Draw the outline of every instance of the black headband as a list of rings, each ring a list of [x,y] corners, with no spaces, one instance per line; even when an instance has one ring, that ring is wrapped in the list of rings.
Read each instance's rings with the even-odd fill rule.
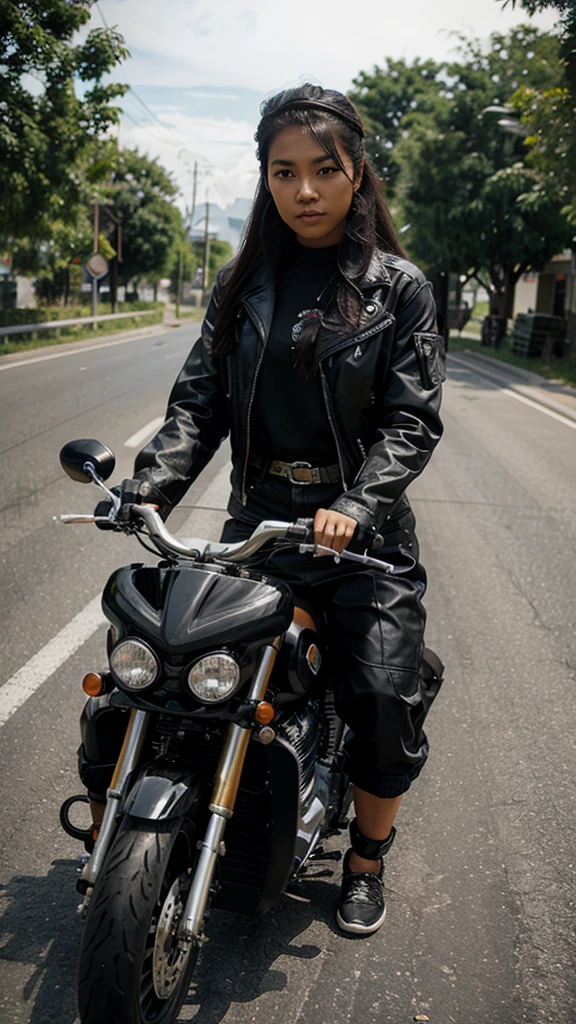
[[[365,134],[363,126],[359,118],[353,115],[343,111],[338,107],[329,103],[318,100],[313,100],[305,98],[296,98],[291,100],[288,100],[277,108],[263,115],[265,117],[274,117],[290,109],[319,109],[330,113],[335,116],[344,120],[360,134],[364,138]]]

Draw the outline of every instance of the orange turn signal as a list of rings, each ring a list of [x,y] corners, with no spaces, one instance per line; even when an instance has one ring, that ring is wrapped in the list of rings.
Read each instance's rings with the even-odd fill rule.
[[[275,710],[272,704],[266,701],[262,701],[257,704],[255,714],[255,718],[257,722],[263,725],[269,724],[275,718]]]
[[[104,691],[104,682],[101,675],[90,671],[84,678],[82,682],[82,689],[88,696],[95,697],[101,695]]]

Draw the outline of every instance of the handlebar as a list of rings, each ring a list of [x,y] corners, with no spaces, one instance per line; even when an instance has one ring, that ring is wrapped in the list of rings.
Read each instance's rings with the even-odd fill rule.
[[[157,547],[163,547],[166,551],[194,558],[210,556],[216,556],[224,561],[238,562],[243,560],[256,552],[269,540],[286,538],[296,524],[274,521],[261,522],[250,538],[245,541],[229,544],[193,538],[189,544],[185,544],[169,532],[156,510],[151,505],[134,505],[132,510],[142,518],[148,529],[148,533]]]
[[[117,518],[120,507],[119,498],[108,490],[95,472],[90,472],[93,482],[102,488],[114,501],[109,516],[100,516],[80,514],[66,514],[54,518],[65,524],[105,522],[117,526],[127,532],[136,532],[134,520],[141,520],[147,529],[147,534],[161,555],[184,557],[199,561],[219,561],[235,563],[241,562],[254,554],[270,540],[285,539],[298,545],[300,553],[317,555],[324,553],[332,555],[336,563],[343,559],[380,569],[388,573],[405,573],[415,566],[417,560],[411,559],[412,565],[400,568],[380,559],[373,558],[366,554],[358,554],[345,549],[341,552],[313,543],[312,528],[313,520],[298,520],[295,524],[272,520],[261,522],[247,540],[229,544],[198,538],[189,539],[187,544],[169,532],[154,504],[131,504],[122,508],[129,508],[129,519],[120,523]]]
[[[240,562],[257,552],[264,544],[273,539],[286,539],[303,542],[309,538],[312,520],[293,523],[274,521],[264,521],[257,526],[251,537],[246,540],[230,544],[211,541],[201,538],[191,538],[187,544],[169,532],[154,505],[131,504],[130,509],[131,518],[141,518],[147,528],[148,535],[161,554],[177,555],[197,560],[209,556],[232,562]],[[53,518],[65,524],[79,523],[115,522],[111,516],[97,516],[86,514],[64,514]]]

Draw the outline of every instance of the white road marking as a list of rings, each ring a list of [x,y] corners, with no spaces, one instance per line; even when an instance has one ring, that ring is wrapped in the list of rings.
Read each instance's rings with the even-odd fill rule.
[[[11,362],[0,361],[0,371],[3,371],[18,367],[65,357],[79,355],[94,350],[98,350],[146,339],[153,336],[157,332],[151,331],[149,334],[142,334],[138,333],[137,335],[107,342],[85,346],[74,350],[64,351],[58,351],[47,355],[29,358]],[[169,332],[163,328],[163,324],[153,325],[158,327],[161,334]]]
[[[571,428],[576,430],[576,421],[570,419],[552,410],[545,407],[539,403],[515,392],[507,388],[501,388],[502,392],[511,397],[545,414]]]
[[[139,447],[144,440],[150,435],[154,434],[164,422],[164,416],[160,416],[155,418],[139,430],[123,443],[125,447],[134,448]]]
[[[101,595],[99,594],[81,611],[55,636],[7,681],[0,689],[0,726],[4,725],[14,712],[106,621],[101,608]]]
[[[198,500],[197,504],[201,505],[204,510],[225,511],[228,503],[231,488],[230,483],[231,466],[228,462],[217,474]],[[197,514],[193,511],[180,530],[180,535],[184,537],[191,537],[195,535],[194,521]]]
[[[449,359],[464,367],[469,371],[472,369],[491,382],[493,388],[518,401],[525,404],[573,429],[576,429],[576,421],[568,418],[531,399],[495,382],[493,378],[486,374],[480,369],[473,367],[449,353]]]
[[[101,609],[101,594],[99,593],[72,620],[5,683],[0,686],[0,727],[4,725],[12,715],[68,659],[99,627],[108,622]],[[199,499],[199,503],[225,509],[230,488],[229,481],[231,467],[228,462],[218,473]],[[178,532],[180,536],[186,536],[186,531],[194,533],[193,520],[204,514],[200,509],[192,515]],[[142,430],[149,431],[157,421],[153,421]]]

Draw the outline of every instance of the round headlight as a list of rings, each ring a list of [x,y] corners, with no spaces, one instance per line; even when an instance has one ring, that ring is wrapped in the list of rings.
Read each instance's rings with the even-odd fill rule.
[[[154,683],[159,673],[159,665],[156,657],[150,648],[141,641],[133,639],[127,639],[114,648],[110,656],[110,666],[115,675],[122,684],[128,688],[138,690],[146,688]]]
[[[214,653],[199,660],[191,669],[188,675],[188,685],[193,695],[199,700],[206,703],[213,703],[223,701],[229,698],[237,687],[240,680],[240,668],[234,659],[229,655],[222,653]]]

